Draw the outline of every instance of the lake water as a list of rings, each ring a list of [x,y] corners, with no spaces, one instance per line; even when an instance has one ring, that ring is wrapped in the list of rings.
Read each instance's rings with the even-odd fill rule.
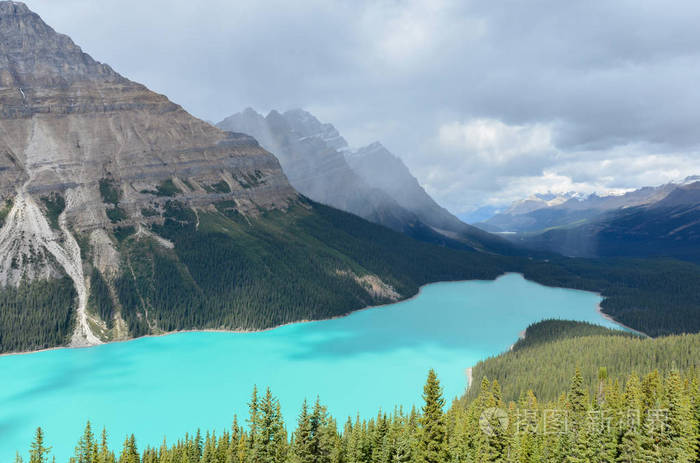
[[[0,357],[0,463],[11,462],[18,448],[25,456],[35,428],[41,425],[59,463],[67,462],[88,418],[99,432],[106,425],[113,447],[120,448],[126,433],[135,433],[140,450],[147,445],[160,445],[165,434],[170,442],[197,428],[222,430],[229,427],[235,413],[245,420],[248,402],[254,383],[263,388],[270,386],[281,401],[284,418],[291,429],[304,397],[312,401],[317,395],[342,424],[348,416],[372,417],[381,408],[391,412],[397,404],[408,409],[414,404],[419,405],[423,384],[429,367],[436,369],[448,400],[463,393],[467,385],[466,368],[487,357],[508,349],[528,324],[547,318],[575,319],[615,327],[596,312],[599,295],[573,290],[549,288],[524,280],[520,275],[509,274],[490,282],[478,281],[431,284],[412,300],[358,312],[344,318],[291,325],[260,333],[186,333],[141,339],[83,349],[63,349],[31,354]]]

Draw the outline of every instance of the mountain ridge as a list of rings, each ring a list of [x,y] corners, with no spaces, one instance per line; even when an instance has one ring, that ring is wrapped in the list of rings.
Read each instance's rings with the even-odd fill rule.
[[[23,4],[0,1],[0,59],[3,64],[0,97],[0,351],[24,351],[65,345],[82,346],[184,329],[261,329],[294,321],[327,318],[413,295],[420,285],[436,280],[493,278],[502,272],[497,263],[466,246],[461,253],[431,245],[308,200],[291,186],[277,159],[250,136],[219,129],[194,117],[167,98],[125,78],[81,51],[67,36],[58,34]],[[328,125],[316,125],[303,146],[343,143]],[[336,158],[345,163],[343,155],[335,151]],[[436,233],[426,227],[420,234]]]
[[[402,161],[378,142],[359,149],[351,149],[347,142],[332,124],[320,122],[314,115],[302,109],[293,109],[283,112],[271,110],[266,117],[249,108],[226,118],[216,125],[221,128],[250,134],[260,141],[265,148],[277,155],[293,186],[311,199],[358,215],[368,220],[407,234],[417,239],[459,249],[471,249],[489,252],[504,253],[517,252],[506,241],[464,223],[436,203],[424,190]]]

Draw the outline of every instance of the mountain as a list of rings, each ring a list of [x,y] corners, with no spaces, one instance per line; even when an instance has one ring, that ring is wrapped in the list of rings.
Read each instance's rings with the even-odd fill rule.
[[[398,205],[390,196],[378,189],[371,188],[348,166],[343,155],[339,150],[347,148],[347,144],[334,127],[329,124],[322,124],[310,114],[300,110],[288,111],[282,114],[274,110],[264,117],[248,107],[245,111],[233,115],[220,122],[217,126],[223,129],[249,134],[254,137],[268,150],[277,156],[291,184],[300,192],[311,199],[357,215],[395,230],[408,233],[419,224],[416,216]]]
[[[477,224],[480,228],[493,232],[511,232],[520,233],[544,231],[549,228],[576,225],[606,212],[628,207],[639,206],[655,202],[663,198],[678,185],[672,183],[656,187],[646,187],[620,195],[611,195],[599,196],[595,194],[584,196],[573,193],[568,193],[564,195],[535,195],[527,199],[515,202],[505,211]]]
[[[552,251],[571,256],[594,257],[626,256],[639,257],[673,257],[679,259],[700,262],[700,182],[675,186],[663,199],[644,205],[626,207],[607,212],[595,217],[580,225],[553,229],[540,234],[518,236],[516,241],[528,247],[544,250]]]
[[[378,143],[353,151],[333,125],[321,122],[307,111],[296,109],[283,112],[271,111],[266,117],[249,108],[225,119],[216,125],[220,128],[248,134],[260,141],[261,145],[277,156],[292,186],[311,199],[352,213],[420,240],[456,248],[510,253],[515,251],[507,242],[462,222],[436,203],[419,184],[401,160]]]
[[[88,56],[66,36],[57,33],[21,2],[0,2],[0,286],[0,351],[24,351],[68,344],[78,346],[185,329],[260,329],[301,320],[326,318],[411,296],[428,281],[495,277],[503,271],[501,264],[482,253],[456,251],[419,242],[401,234],[312,201],[298,194],[288,181],[276,158],[248,135],[223,131],[190,115],[179,106]],[[299,144],[313,151],[317,139],[330,148],[343,144],[328,126],[319,127],[319,135]],[[384,195],[376,195],[392,207],[386,214],[407,214]],[[343,156],[330,151],[331,161],[346,165]],[[308,125],[300,119],[297,131]],[[282,117],[271,117],[281,125]]]
[[[631,326],[655,335],[697,328],[697,267],[690,264],[634,261],[604,262],[557,258],[546,261],[458,249],[426,243],[299,195],[287,180],[276,158],[248,135],[226,132],[191,116],[179,106],[89,57],[66,36],[58,34],[21,3],[0,1],[0,352],[14,352],[68,345],[79,346],[188,329],[258,330],[293,322],[339,316],[367,306],[393,302],[416,294],[421,285],[436,281],[494,278],[506,271],[516,271],[545,284],[599,291],[606,297],[602,308]],[[338,143],[338,137],[326,127],[320,137],[326,143]]]

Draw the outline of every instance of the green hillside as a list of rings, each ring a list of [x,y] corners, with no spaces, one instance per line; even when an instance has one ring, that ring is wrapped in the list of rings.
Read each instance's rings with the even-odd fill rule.
[[[101,275],[88,265],[86,269],[95,292],[88,301],[90,311],[106,321],[107,329],[113,328],[112,317],[118,313],[126,322],[130,336],[198,328],[261,329],[301,320],[320,319],[343,315],[366,306],[386,303],[415,295],[421,285],[436,281],[492,279],[506,272],[521,272],[530,280],[547,285],[600,292],[604,297],[603,310],[623,323],[653,336],[700,331],[700,267],[693,264],[667,260],[532,258],[453,249],[419,241],[344,212],[306,200],[299,201],[286,211],[269,211],[256,216],[242,216],[231,203],[221,202],[214,208],[193,210],[172,199],[161,211],[149,211],[150,217],[161,216],[164,220],[137,234],[134,227],[115,228],[114,233],[122,259],[121,274]],[[33,283],[19,292],[8,288],[0,292],[0,351],[13,351],[66,344],[74,323],[68,309],[74,294],[70,280],[59,283]],[[86,237],[78,235],[85,263],[93,261]],[[57,286],[56,302],[45,300],[46,284]],[[158,239],[167,238],[173,246],[164,246]]]
[[[472,368],[473,385],[465,396],[467,401],[474,399],[479,392],[478,386],[483,378],[497,380],[504,390],[504,401],[517,400],[530,389],[541,400],[555,400],[569,381],[573,366],[580,367],[586,388],[592,389],[596,385],[600,368],[605,367],[607,378],[622,380],[632,373],[647,372],[657,370],[664,373],[677,369],[689,371],[700,367],[700,334],[671,336],[652,339],[578,322],[562,321],[546,321],[528,327],[525,339],[514,346],[513,350],[480,362]]]

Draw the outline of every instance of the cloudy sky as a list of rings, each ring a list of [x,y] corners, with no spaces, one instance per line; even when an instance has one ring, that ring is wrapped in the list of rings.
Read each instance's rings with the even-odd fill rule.
[[[67,33],[94,58],[112,65],[118,72],[168,96],[202,119],[217,121],[250,105],[260,111],[303,107],[336,126],[353,146],[379,140],[403,159],[431,195],[457,214],[485,204],[503,204],[536,192],[609,192],[668,182],[700,171],[700,2],[631,0],[570,2],[558,0],[503,1],[437,0],[197,0],[29,0],[25,2],[59,32]]]

